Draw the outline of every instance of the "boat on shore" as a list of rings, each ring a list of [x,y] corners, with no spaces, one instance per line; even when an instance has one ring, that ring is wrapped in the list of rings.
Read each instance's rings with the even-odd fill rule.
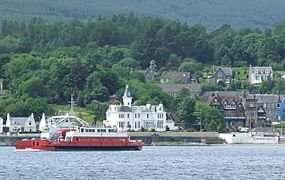
[[[278,144],[280,139],[279,134],[277,130],[273,128],[256,128],[249,131],[238,132],[224,133],[220,133],[219,136],[222,139],[228,144]]]
[[[22,151],[25,150],[31,150],[38,151],[36,150],[55,151],[66,151],[79,150],[83,151],[108,150],[142,150],[142,140],[131,140],[127,132],[120,132],[115,128],[99,127],[95,127],[89,126],[89,124],[75,115],[73,111],[74,101],[71,95],[71,111],[65,115],[55,116],[50,117],[46,120],[42,119],[40,124],[42,132],[40,138],[25,139],[16,141],[16,150]]]

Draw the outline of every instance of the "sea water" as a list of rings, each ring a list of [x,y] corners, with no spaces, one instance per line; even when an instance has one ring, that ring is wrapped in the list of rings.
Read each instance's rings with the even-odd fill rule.
[[[15,151],[15,147],[0,147],[0,179],[22,180],[29,179],[35,180],[58,179],[118,179],[144,179],[148,180],[157,179],[245,179],[258,179],[262,180],[285,179],[285,145],[222,145],[218,146],[152,146],[143,147],[143,151],[85,151],[51,152],[47,151],[29,152],[19,152]]]

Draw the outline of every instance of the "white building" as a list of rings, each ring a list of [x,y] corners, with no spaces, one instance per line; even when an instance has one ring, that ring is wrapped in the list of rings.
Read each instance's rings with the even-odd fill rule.
[[[121,131],[132,130],[138,131],[144,128],[145,130],[152,129],[156,131],[165,131],[167,127],[172,128],[174,127],[174,121],[166,121],[166,113],[162,104],[161,103],[157,106],[149,104],[142,106],[132,106],[132,98],[127,85],[124,93],[123,100],[123,104],[117,105],[114,104],[110,105],[106,113],[106,119],[103,123],[107,126],[116,127]]]
[[[10,117],[10,115],[8,112],[7,116],[6,127],[9,127],[9,131],[12,132],[35,132],[37,130],[36,127],[36,122],[35,122],[33,113],[28,117]]]
[[[250,65],[249,70],[249,80],[250,84],[254,84],[261,83],[265,80],[268,80],[269,78],[273,79],[273,71],[272,67],[251,67]]]
[[[3,133],[3,120],[0,116],[0,134]]]

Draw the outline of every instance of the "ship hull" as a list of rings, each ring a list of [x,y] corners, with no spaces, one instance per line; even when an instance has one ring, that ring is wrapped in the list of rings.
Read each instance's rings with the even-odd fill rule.
[[[28,140],[24,141],[16,141],[16,150],[24,150],[55,151],[117,151],[138,150],[142,150],[142,145],[141,141],[111,142],[91,142],[93,141],[87,142],[54,142],[47,140]]]

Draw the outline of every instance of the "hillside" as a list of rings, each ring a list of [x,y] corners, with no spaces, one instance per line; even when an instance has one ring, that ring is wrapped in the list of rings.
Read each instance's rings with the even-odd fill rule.
[[[114,0],[103,1],[99,0],[63,0],[59,1],[53,0],[47,0],[43,1],[39,0],[0,0],[0,21],[4,20],[16,20],[25,21],[34,16],[49,20],[78,19],[94,19],[100,16],[109,17],[115,14],[128,14],[132,12],[139,16],[151,16],[166,19],[180,20],[192,24],[203,24],[210,30],[216,29],[223,24],[230,24],[236,28],[246,27],[255,28],[268,28],[281,21],[285,18],[285,0],[276,0],[272,1],[268,0],[179,0],[175,1],[171,0]]]

